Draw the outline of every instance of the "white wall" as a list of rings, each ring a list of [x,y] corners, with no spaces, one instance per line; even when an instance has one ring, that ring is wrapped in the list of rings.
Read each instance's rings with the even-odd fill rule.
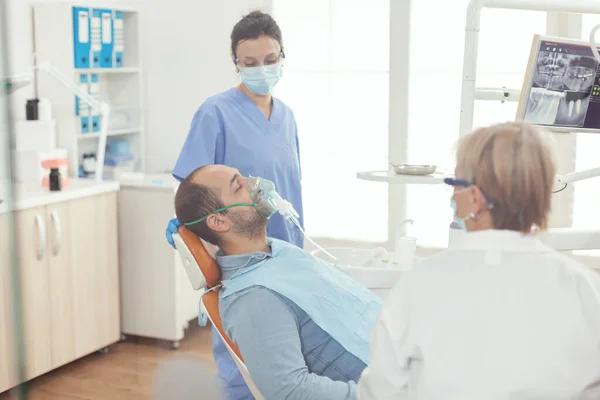
[[[147,172],[158,172],[172,169],[188,131],[190,122],[196,109],[207,97],[228,89],[238,81],[230,56],[230,44],[229,37],[234,24],[246,13],[257,8],[267,12],[271,11],[271,0],[146,0],[145,13],[145,35],[144,58],[146,78],[146,124],[148,132],[146,140]],[[161,27],[153,27],[147,22],[153,19],[162,20]]]
[[[7,39],[7,44],[9,51],[9,56],[7,65],[9,74],[18,74],[32,67],[33,53],[33,41],[32,28],[31,5],[35,2],[32,0],[5,0],[8,32]],[[15,92],[10,96],[13,106],[13,112],[17,118],[23,119],[25,114],[25,103],[26,99],[32,98],[34,94],[33,86],[30,85]]]
[[[186,136],[193,113],[207,97],[227,89],[238,81],[230,58],[229,37],[234,24],[245,14],[254,9],[260,9],[266,12],[271,12],[271,0],[140,0],[124,2],[111,1],[115,8],[120,4],[138,4],[144,12],[144,56],[143,65],[146,81],[145,94],[147,165],[147,172],[163,171],[172,169]],[[33,43],[31,13],[31,5],[36,2],[61,0],[0,0],[6,2],[9,25],[8,43],[10,50],[9,73],[17,73],[32,66]],[[34,96],[33,86],[29,86],[14,93],[11,97],[17,118],[24,118],[25,100]],[[151,19],[161,21],[158,25],[150,24]]]

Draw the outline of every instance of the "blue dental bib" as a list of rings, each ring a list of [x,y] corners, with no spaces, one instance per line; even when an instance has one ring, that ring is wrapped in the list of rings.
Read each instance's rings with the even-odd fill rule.
[[[340,270],[316,258],[300,248],[276,239],[268,239],[272,252],[272,256],[258,262],[251,267],[234,275],[230,279],[224,280],[220,295],[222,299],[253,286],[263,286],[278,293],[292,301],[308,314],[311,319],[349,352],[369,366],[370,356],[369,342],[371,330],[374,325],[382,304],[382,300],[365,287],[356,282]]]

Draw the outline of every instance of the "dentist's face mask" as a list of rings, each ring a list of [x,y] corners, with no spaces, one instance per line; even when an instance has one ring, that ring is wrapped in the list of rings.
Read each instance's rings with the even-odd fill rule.
[[[470,215],[464,218],[460,218],[458,215],[457,205],[455,199],[454,200],[454,195],[458,193],[462,193],[468,190],[468,188],[466,188],[462,190],[454,193],[451,198],[451,203],[450,205],[453,210],[454,213],[453,220],[458,225],[460,229],[465,230],[467,229],[466,224],[466,220],[470,219]]]
[[[470,182],[462,180],[458,180],[450,178],[447,178],[443,181],[447,184],[455,188],[455,190],[451,197],[450,205],[454,212],[453,221],[458,225],[460,229],[465,230],[467,229],[466,225],[466,221],[470,219],[475,221],[476,215],[471,212],[465,217],[460,217],[458,214],[458,210],[456,202],[454,197],[461,194],[465,193],[469,191],[472,184]],[[486,200],[488,209],[491,210],[493,207],[493,205],[482,192],[483,195]]]
[[[253,93],[257,95],[265,95],[269,93],[279,81],[282,75],[282,61],[275,64],[252,67],[239,67],[242,81],[247,88]]]
[[[223,207],[213,211],[207,215],[195,221],[184,223],[185,226],[191,226],[206,220],[210,214],[216,214],[235,207],[253,207],[262,218],[268,219],[279,210],[273,199],[277,196],[274,183],[272,181],[258,177],[250,177],[247,180],[247,186],[252,203],[238,203]]]

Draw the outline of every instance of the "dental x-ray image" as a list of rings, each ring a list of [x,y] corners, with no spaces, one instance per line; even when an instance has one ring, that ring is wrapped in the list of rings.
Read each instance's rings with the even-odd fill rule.
[[[568,59],[567,60],[568,55],[563,53],[554,53],[543,51],[541,51],[538,56],[538,60],[533,79],[533,87],[554,90],[559,90],[563,87],[564,77],[567,69]]]
[[[578,92],[583,91],[589,91],[594,83],[596,72],[598,67],[598,63],[595,58],[579,56],[575,56],[570,60],[569,67],[567,70],[565,78],[565,85],[569,90]]]
[[[561,91],[567,90],[572,91],[590,91],[593,84],[598,66],[598,62],[592,57],[545,51],[540,51],[533,79],[533,86],[539,88]]]
[[[558,108],[558,112],[554,124],[562,125],[582,127],[585,121],[586,113],[590,100],[590,92],[563,92],[566,94],[562,99]]]
[[[553,125],[557,118],[559,107],[565,96],[564,92],[550,90],[542,88],[533,87],[530,92],[525,113],[524,120],[529,123],[539,125]]]
[[[557,48],[553,46],[551,51],[544,50],[539,52],[533,73],[533,80],[524,116],[524,120],[530,123],[540,125],[555,125],[579,127],[583,127],[590,102],[590,97],[596,76],[598,64],[594,57],[577,54],[569,54],[567,49]]]

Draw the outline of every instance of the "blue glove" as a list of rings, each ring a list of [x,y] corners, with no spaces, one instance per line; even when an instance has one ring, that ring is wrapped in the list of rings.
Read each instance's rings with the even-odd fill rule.
[[[178,232],[178,228],[182,225],[177,219],[178,218],[174,218],[170,220],[166,229],[166,236],[167,240],[171,246],[175,249],[177,249],[176,248],[172,235]]]

